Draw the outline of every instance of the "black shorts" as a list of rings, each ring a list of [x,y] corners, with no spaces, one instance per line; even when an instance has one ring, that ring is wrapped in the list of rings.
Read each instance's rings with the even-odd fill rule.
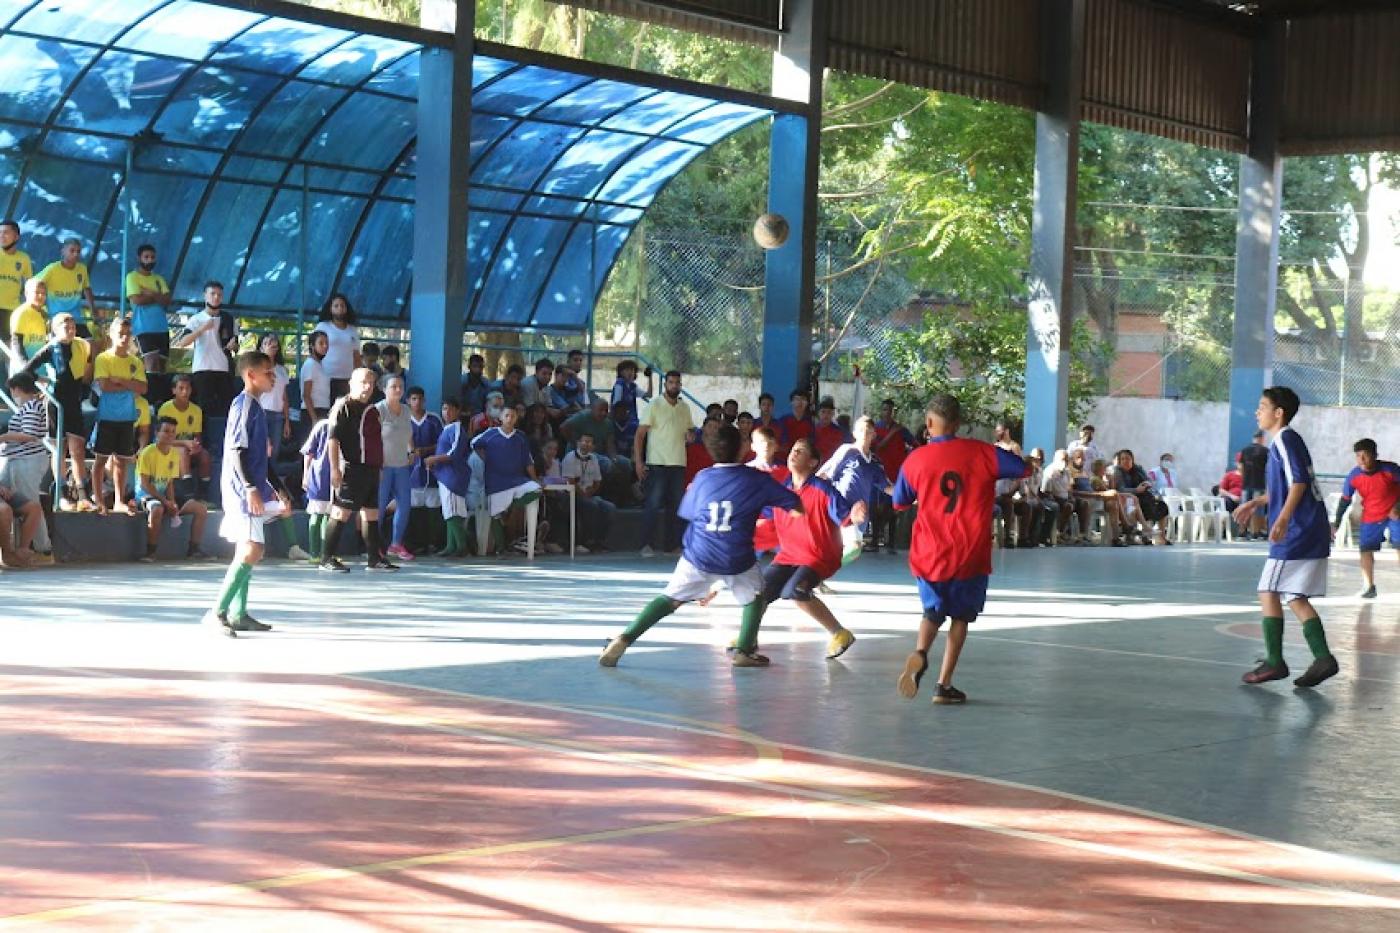
[[[142,356],[158,352],[162,357],[169,358],[171,346],[169,331],[162,332],[137,334],[136,337]]]
[[[380,468],[356,465],[347,465],[343,472],[341,485],[334,490],[332,502],[335,507],[348,511],[354,511],[367,508],[377,508],[380,477]]]
[[[62,430],[63,436],[75,436],[85,439],[89,436],[85,426],[85,420],[81,402],[81,391],[75,385],[71,391],[55,393],[55,402],[50,405],[50,416],[51,428],[57,433],[59,426],[59,415],[61,412]]]
[[[98,420],[92,452],[100,456],[116,456],[122,458],[131,458],[135,456],[136,430],[134,422]]]
[[[812,567],[782,564],[776,562],[769,565],[763,572],[764,587],[762,597],[765,603],[771,603],[781,598],[801,602],[810,601],[813,597],[813,590],[822,583],[823,579]]]
[[[228,372],[206,371],[195,371],[191,375],[196,403],[200,406],[205,417],[226,417],[232,398],[232,381]]]

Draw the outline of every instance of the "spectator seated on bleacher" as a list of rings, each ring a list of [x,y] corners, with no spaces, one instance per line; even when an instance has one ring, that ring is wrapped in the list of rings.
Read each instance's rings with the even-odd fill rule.
[[[44,441],[49,434],[48,408],[32,375],[22,372],[9,378],[7,387],[18,408],[11,418],[7,431],[0,435],[0,485],[9,490],[8,507],[20,514],[19,540],[13,554],[16,564],[54,563],[47,528],[43,520],[41,498],[50,460]],[[7,536],[2,542],[7,549],[13,543]]]
[[[144,562],[153,562],[165,519],[169,518],[173,528],[187,518],[191,523],[189,543],[186,552],[187,559],[206,559],[200,545],[209,508],[197,498],[178,496],[175,487],[181,468],[181,458],[176,443],[177,423],[173,418],[162,417],[158,419],[155,442],[145,447],[137,458],[137,503],[147,516],[147,538]]]
[[[607,541],[616,506],[601,495],[603,477],[599,459],[593,452],[593,436],[582,433],[574,450],[564,458],[563,477],[575,484],[581,553],[608,551]]]

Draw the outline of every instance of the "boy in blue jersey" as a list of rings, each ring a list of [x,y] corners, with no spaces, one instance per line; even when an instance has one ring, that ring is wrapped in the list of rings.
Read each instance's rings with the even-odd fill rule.
[[[239,631],[266,631],[272,627],[253,619],[247,611],[249,586],[254,567],[264,554],[264,525],[270,513],[285,512],[291,504],[274,491],[266,419],[258,396],[271,391],[275,379],[271,359],[260,351],[248,351],[237,357],[236,372],[244,388],[230,406],[224,439],[221,484],[224,513],[219,533],[236,546],[235,555],[222,584],[215,606],[206,613],[205,623],[217,626],[226,637],[236,637]],[[281,505],[272,508],[274,496]]]
[[[1283,657],[1283,605],[1286,601],[1302,624],[1303,633],[1314,659],[1307,671],[1293,682],[1297,688],[1310,688],[1339,673],[1339,664],[1328,648],[1323,625],[1309,598],[1326,594],[1327,559],[1330,553],[1331,531],[1323,498],[1316,484],[1310,454],[1301,437],[1290,426],[1301,404],[1295,392],[1284,386],[1265,388],[1255,415],[1260,428],[1270,435],[1265,494],[1243,503],[1236,509],[1233,519],[1244,528],[1256,510],[1267,507],[1270,553],[1258,586],[1266,653],[1265,661],[1242,677],[1245,684],[1258,684],[1287,677],[1290,671]]]
[[[478,454],[483,464],[486,507],[490,515],[499,553],[503,553],[508,533],[514,541],[513,548],[523,552],[526,548],[526,539],[519,536],[532,514],[537,516],[542,488],[538,482],[531,448],[524,432],[517,430],[518,412],[513,407],[502,410],[501,425],[486,429],[471,440],[471,450]]]
[[[1344,520],[1354,495],[1361,494],[1363,502],[1359,540],[1360,564],[1364,582],[1361,598],[1374,599],[1377,594],[1374,578],[1375,554],[1382,548],[1388,532],[1391,545],[1400,558],[1400,465],[1379,459],[1376,441],[1363,437],[1353,447],[1357,465],[1347,475],[1333,522],[1334,534]]]
[[[765,603],[761,595],[765,585],[754,554],[754,529],[765,508],[780,509],[800,515],[803,507],[798,495],[758,470],[748,469],[738,462],[742,439],[733,425],[722,425],[706,439],[707,451],[716,464],[699,472],[685,494],[677,514],[685,524],[681,557],[662,595],[653,598],[624,633],[611,640],[598,663],[613,668],[626,650],[649,628],[687,602],[704,599],[715,584],[725,583],[743,608],[743,623],[732,656],[735,667],[759,667],[768,665],[770,659],[757,653],[757,636]]]
[[[333,490],[331,486],[329,448],[328,441],[330,434],[331,424],[328,418],[323,418],[315,424],[301,450],[303,458],[303,484],[307,499],[309,559],[313,565],[319,563],[323,549],[325,526],[331,513]]]
[[[423,461],[438,481],[441,513],[446,523],[446,545],[436,556],[443,557],[456,557],[466,553],[468,541],[465,522],[470,513],[467,504],[467,495],[472,473],[470,462],[472,449],[460,419],[462,412],[459,402],[453,398],[446,398],[441,405],[442,421],[446,426],[438,436],[434,453]]]

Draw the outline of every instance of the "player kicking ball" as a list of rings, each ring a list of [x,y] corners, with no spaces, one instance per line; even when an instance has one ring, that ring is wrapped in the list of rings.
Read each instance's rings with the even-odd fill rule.
[[[990,529],[995,497],[995,483],[1001,479],[1022,479],[1030,469],[1020,457],[992,444],[955,436],[961,422],[960,402],[951,395],[936,395],[930,402],[925,413],[929,442],[906,458],[894,487],[893,506],[899,512],[918,504],[908,559],[917,583],[924,610],[914,649],[897,681],[898,693],[907,698],[915,697],[928,666],[928,653],[944,620],[951,619],[942,664],[932,700],[936,704],[962,704],[967,695],[953,686],[952,679],[969,626],[984,609],[992,563],[992,537]]]
[[[676,611],[684,603],[705,599],[714,585],[722,584],[728,587],[742,607],[742,627],[731,658],[734,667],[764,667],[770,660],[757,652],[757,637],[765,604],[761,596],[764,586],[754,551],[754,528],[765,508],[801,514],[803,506],[797,494],[774,481],[769,475],[737,463],[741,444],[738,429],[724,424],[705,441],[707,451],[716,464],[699,472],[687,490],[677,513],[685,525],[681,556],[663,592],[649,603],[623,633],[612,640],[598,660],[603,667],[615,667],[626,650],[657,622]]]
[[[1369,599],[1377,597],[1374,575],[1375,554],[1382,549],[1388,532],[1392,548],[1400,558],[1400,466],[1393,462],[1379,460],[1376,442],[1369,438],[1363,438],[1354,445],[1357,466],[1347,474],[1332,525],[1334,534],[1341,524],[1355,494],[1362,495],[1363,505],[1359,540],[1360,562],[1364,585],[1359,597]]]
[[[861,525],[866,517],[865,501],[850,503],[830,480],[814,475],[821,461],[811,438],[801,438],[792,445],[787,461],[790,477],[787,484],[801,499],[802,513],[796,515],[780,510],[772,515],[780,551],[763,572],[763,601],[766,606],[781,598],[792,600],[807,615],[819,623],[830,634],[825,657],[832,660],[845,653],[855,642],[855,636],[840,624],[831,611],[814,592],[821,583],[836,573],[843,564],[842,524],[849,517],[854,526]]]
[[[1302,624],[1303,633],[1314,659],[1307,671],[1293,682],[1298,688],[1311,688],[1340,672],[1338,663],[1328,648],[1324,628],[1309,598],[1325,595],[1331,534],[1323,498],[1315,482],[1311,458],[1303,439],[1290,425],[1301,404],[1295,392],[1287,387],[1277,386],[1265,389],[1256,412],[1258,426],[1270,436],[1266,480],[1266,494],[1239,505],[1233,519],[1244,528],[1256,510],[1267,507],[1269,554],[1258,587],[1266,654],[1263,663],[1242,677],[1244,684],[1254,685],[1288,677],[1289,669],[1283,658],[1283,604],[1285,600]]]

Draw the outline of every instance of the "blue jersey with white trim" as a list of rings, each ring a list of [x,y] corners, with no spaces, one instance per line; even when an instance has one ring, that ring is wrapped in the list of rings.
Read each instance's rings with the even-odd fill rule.
[[[1315,480],[1310,453],[1300,435],[1289,426],[1285,426],[1271,439],[1266,475],[1268,502],[1268,521],[1271,528],[1282,510],[1292,485],[1304,483],[1307,487],[1290,521],[1285,539],[1271,544],[1269,554],[1271,558],[1283,560],[1299,560],[1325,558],[1330,555],[1331,533],[1325,503]]]
[[[737,464],[722,464],[700,470],[687,490],[677,513],[687,524],[683,540],[683,554],[692,565],[703,572],[724,575],[741,574],[755,565],[754,532],[757,521],[765,508],[793,510],[801,508],[801,501],[796,493],[776,482],[766,473]]]

